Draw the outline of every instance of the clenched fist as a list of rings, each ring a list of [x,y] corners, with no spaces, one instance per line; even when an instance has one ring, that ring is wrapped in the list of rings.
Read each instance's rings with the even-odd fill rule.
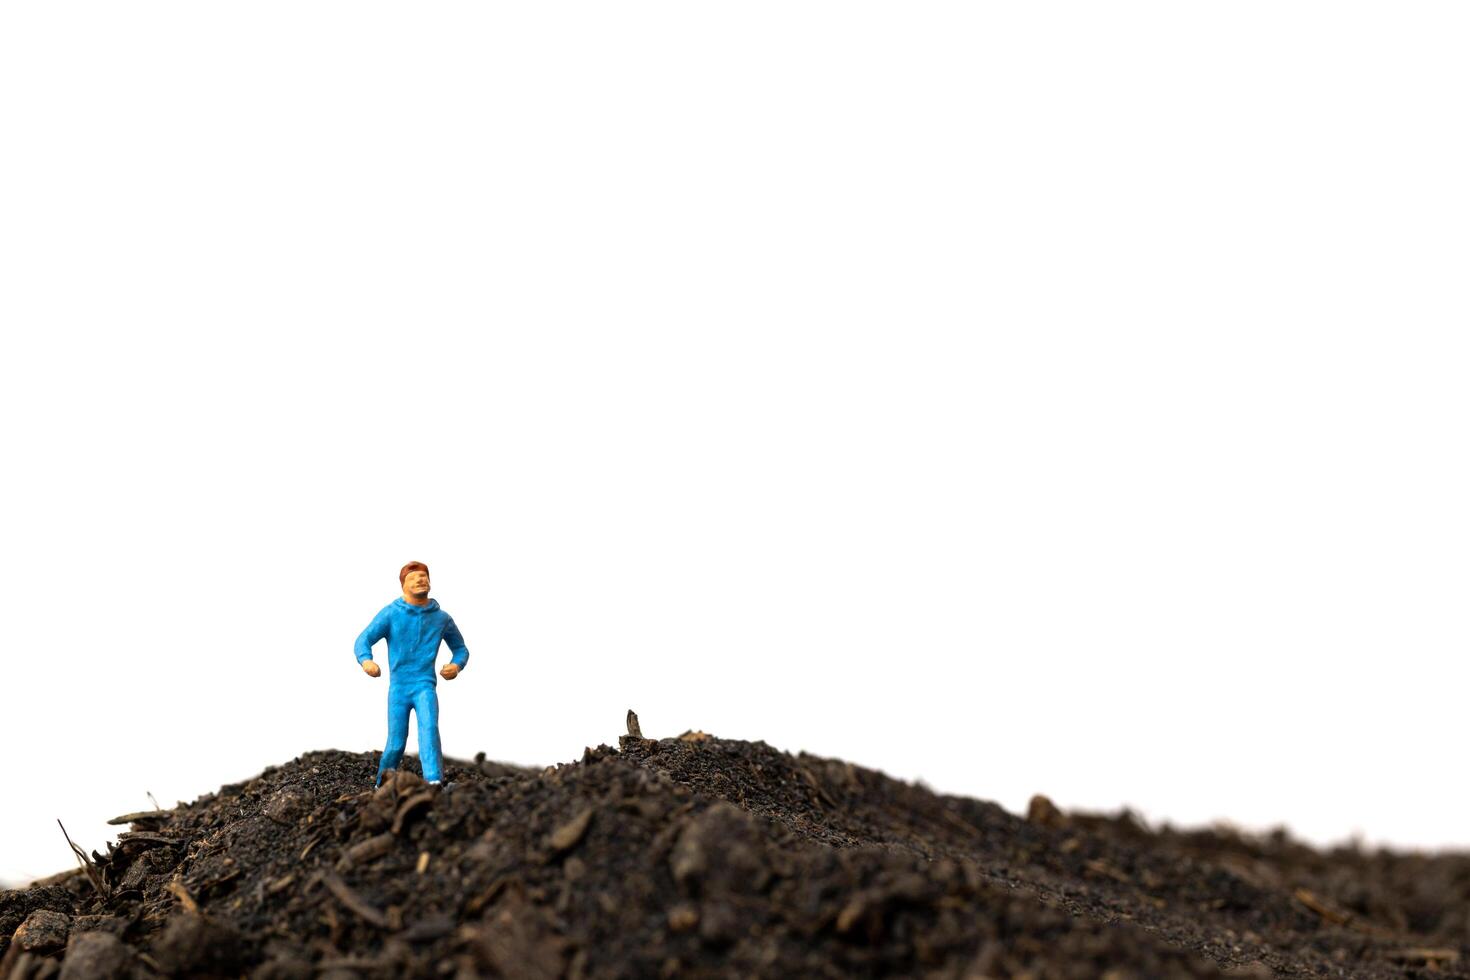
[[[447,680],[452,680],[457,676],[460,671],[460,667],[450,662],[444,666],[440,672],[441,676]]]
[[[381,672],[380,668],[373,660],[364,660],[362,664],[363,669],[369,676],[378,677]]]

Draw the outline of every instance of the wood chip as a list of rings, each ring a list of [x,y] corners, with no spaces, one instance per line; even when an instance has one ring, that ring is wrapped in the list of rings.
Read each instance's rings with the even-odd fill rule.
[[[346,909],[350,911],[366,922],[379,928],[388,928],[388,921],[385,915],[355,893],[340,877],[328,872],[324,872],[319,875],[319,879]]]
[[[1391,960],[1402,963],[1411,964],[1423,964],[1432,967],[1453,964],[1458,962],[1460,954],[1457,949],[1449,948],[1411,948],[1386,952],[1386,957]]]
[[[388,853],[394,847],[394,836],[390,833],[382,833],[369,838],[354,845],[345,852],[344,859],[349,866],[374,860]]]
[[[435,789],[426,789],[407,798],[399,806],[392,825],[391,833],[395,835],[401,832],[407,817],[411,812],[421,807],[431,804],[437,794]]]
[[[626,724],[628,736],[641,739],[643,737],[636,713],[631,708],[627,712]]]
[[[554,852],[559,853],[574,847],[584,836],[589,826],[595,808],[587,807],[575,816],[556,828],[548,837],[548,843]]]
[[[1326,920],[1336,924],[1344,924],[1351,918],[1350,914],[1335,908],[1306,888],[1297,888],[1294,893],[1294,897],[1303,905]]]
[[[409,942],[429,942],[450,935],[455,931],[456,923],[451,916],[440,914],[432,914],[411,926],[402,934],[402,939]]]
[[[1110,878],[1121,883],[1129,884],[1132,880],[1127,874],[1102,859],[1092,859],[1085,862],[1084,867],[1093,872]]]
[[[965,834],[976,839],[984,840],[985,836],[982,830],[947,808],[941,808],[937,813],[946,823]]]
[[[494,901],[508,885],[511,880],[507,877],[496,877],[484,892],[469,901],[465,908],[465,914],[469,916],[477,915]]]
[[[430,852],[424,851],[419,854],[416,866],[416,873],[420,875],[424,874],[429,866],[430,858]]]
[[[200,908],[197,902],[179,878],[175,878],[166,886],[166,890],[173,894],[179,901],[181,906],[187,911],[194,914],[200,914]]]
[[[164,845],[173,845],[183,843],[179,838],[148,832],[132,831],[118,834],[118,844],[135,843],[148,843]]]
[[[1068,822],[1063,812],[1051,799],[1043,794],[1035,794],[1029,801],[1026,818],[1028,822],[1044,826],[1057,827],[1065,826]]]
[[[166,821],[170,819],[172,814],[166,811],[155,810],[127,814],[113,818],[106,822],[110,825],[117,825],[148,822],[155,823]]]
[[[837,931],[841,933],[849,932],[868,910],[868,896],[862,892],[858,892],[848,901],[837,917],[836,924]]]

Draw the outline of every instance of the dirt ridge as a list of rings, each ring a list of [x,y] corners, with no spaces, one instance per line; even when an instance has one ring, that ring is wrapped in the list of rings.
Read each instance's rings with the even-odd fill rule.
[[[410,767],[374,792],[377,753],[313,752],[173,809],[124,815],[130,829],[76,871],[0,894],[0,980],[88,977],[598,977],[774,977],[1079,978],[1267,977],[1470,978],[1470,856],[1313,849],[1285,837],[1147,828],[1130,816],[1064,814],[1039,796],[1023,818],[984,801],[939,794],[850,763],[691,732],[677,738],[621,737],[617,747],[588,748],[578,761],[534,771],[485,760],[446,762],[447,790],[428,788]]]

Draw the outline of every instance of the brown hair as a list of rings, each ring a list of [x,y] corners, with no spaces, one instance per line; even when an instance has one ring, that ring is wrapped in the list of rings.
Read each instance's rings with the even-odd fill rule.
[[[427,565],[421,562],[412,561],[402,567],[399,574],[400,586],[402,586],[407,575],[410,571],[421,570],[428,574],[429,570]]]

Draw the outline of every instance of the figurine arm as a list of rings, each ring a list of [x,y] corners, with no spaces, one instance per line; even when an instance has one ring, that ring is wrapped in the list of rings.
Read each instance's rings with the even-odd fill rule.
[[[389,609],[385,607],[358,637],[355,643],[355,654],[358,664],[372,660],[372,646],[387,635],[389,619],[388,615]]]
[[[469,652],[458,627],[450,617],[443,631],[443,640],[449,647],[453,654],[451,662],[455,667],[461,670],[465,667],[469,656]]]

